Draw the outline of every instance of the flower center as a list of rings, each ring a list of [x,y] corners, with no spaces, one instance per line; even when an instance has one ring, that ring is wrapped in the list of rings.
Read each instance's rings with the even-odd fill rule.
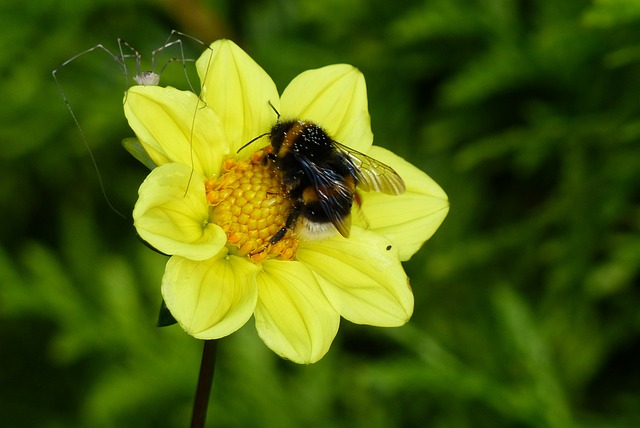
[[[255,152],[251,158],[245,160],[227,159],[224,163],[220,176],[209,180],[205,183],[207,199],[212,208],[210,218],[224,230],[228,238],[227,245],[231,253],[240,256],[247,256],[256,263],[271,258],[290,260],[295,256],[298,245],[298,241],[290,230],[274,245],[268,241],[284,227],[292,205],[283,184],[281,175],[271,162],[264,162],[264,151]]]

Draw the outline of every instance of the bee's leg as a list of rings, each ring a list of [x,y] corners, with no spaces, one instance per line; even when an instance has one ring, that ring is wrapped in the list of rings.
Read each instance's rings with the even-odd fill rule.
[[[284,227],[283,227],[275,234],[271,237],[269,241],[272,245],[276,243],[282,239],[285,235],[288,230],[294,227],[297,220],[299,216],[300,210],[298,207],[294,207],[288,216]]]
[[[282,239],[286,233],[286,231],[289,229],[286,227],[282,227],[277,233],[271,237],[269,241],[272,245],[276,243]]]

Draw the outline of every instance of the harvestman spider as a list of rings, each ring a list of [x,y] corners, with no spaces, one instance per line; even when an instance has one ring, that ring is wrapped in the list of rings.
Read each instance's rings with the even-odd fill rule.
[[[78,130],[83,143],[88,151],[92,163],[95,169],[100,188],[107,204],[115,213],[124,218],[127,218],[114,207],[107,195],[97,162],[78,119],[72,108],[68,98],[58,78],[58,74],[61,70],[81,57],[95,51],[103,51],[115,62],[124,76],[126,84],[129,87],[131,78],[137,85],[146,86],[155,86],[159,84],[160,77],[169,64],[178,61],[182,63],[185,78],[190,89],[195,92],[190,80],[186,65],[187,62],[195,62],[194,58],[184,58],[183,40],[179,37],[187,38],[201,45],[207,49],[211,49],[205,43],[189,35],[173,30],[163,45],[151,52],[151,70],[141,71],[141,55],[135,48],[122,38],[118,38],[118,52],[114,53],[102,44],[98,44],[83,51],[66,60],[58,67],[52,71],[53,78],[69,112]],[[144,159],[148,157],[137,141],[125,140],[124,145],[136,158],[149,166]],[[159,70],[157,70],[158,64],[157,58],[162,52],[174,46],[178,47],[180,56],[169,58]],[[128,59],[133,59],[135,63],[135,75],[131,76],[127,65]]]

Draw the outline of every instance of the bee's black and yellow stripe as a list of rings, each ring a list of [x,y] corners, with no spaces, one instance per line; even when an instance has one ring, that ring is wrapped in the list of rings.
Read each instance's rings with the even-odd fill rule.
[[[302,216],[315,223],[332,223],[343,236],[349,236],[349,217],[357,184],[357,170],[349,158],[335,148],[334,142],[321,127],[311,122],[297,121],[282,121],[273,127],[270,136],[275,155],[277,167],[282,171],[284,182],[287,187],[294,206],[291,216],[296,216],[287,223],[295,223],[297,217]]]
[[[356,186],[365,191],[372,191],[395,195],[403,193],[406,189],[404,181],[392,168],[333,140],[320,126],[312,122],[296,120],[277,121],[269,133],[275,164],[282,173],[284,182],[293,203],[293,208],[284,228],[272,238],[270,242],[276,242],[284,236],[287,228],[293,227],[299,217],[304,217],[311,222],[319,224],[333,224],[343,236],[348,237],[350,226],[350,215],[354,200],[357,196]]]

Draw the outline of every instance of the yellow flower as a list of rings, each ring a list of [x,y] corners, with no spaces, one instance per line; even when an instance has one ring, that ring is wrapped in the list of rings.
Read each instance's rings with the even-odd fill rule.
[[[372,144],[364,76],[354,67],[342,64],[307,71],[294,78],[280,97],[272,80],[245,52],[229,40],[215,41],[196,63],[202,82],[201,96],[169,87],[133,86],[125,97],[125,114],[140,143],[129,143],[130,151],[147,164],[156,165],[140,188],[133,215],[138,234],[157,250],[170,255],[162,282],[162,295],[169,310],[185,331],[196,338],[213,339],[227,336],[245,324],[253,314],[259,337],[277,354],[298,363],[316,363],[328,350],[338,330],[340,316],[354,323],[388,327],[406,324],[413,312],[413,295],[400,261],[408,260],[436,230],[448,212],[447,196],[431,178],[392,152]],[[263,137],[238,153],[241,146],[270,130],[278,118],[269,103],[284,117],[308,120],[321,125],[336,141],[391,166],[404,179],[407,189],[403,195],[393,196],[372,192],[360,192],[360,212],[355,214],[349,238],[337,234],[319,240],[288,231],[282,240],[271,246],[267,240],[283,227],[290,205],[278,171],[260,160],[268,139]]]

